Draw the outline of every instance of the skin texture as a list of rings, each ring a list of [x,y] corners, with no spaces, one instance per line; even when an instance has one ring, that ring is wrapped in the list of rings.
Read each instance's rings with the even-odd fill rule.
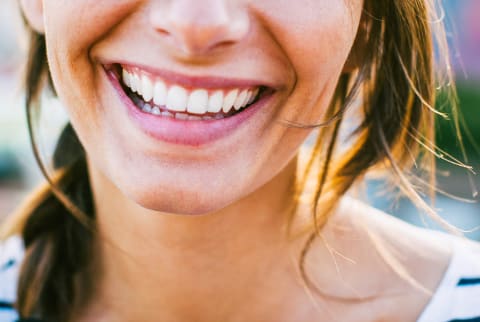
[[[75,321],[327,321],[375,321],[384,318],[389,321],[413,321],[430,298],[394,275],[378,254],[362,225],[376,232],[388,231],[383,237],[411,234],[416,239],[416,231],[385,219],[379,214],[372,220],[371,210],[360,204],[339,207],[323,233],[330,244],[361,263],[355,266],[340,263],[343,275],[337,275],[326,245],[314,245],[314,255],[308,261],[309,272],[327,296],[308,296],[296,271],[296,263],[304,237],[292,240],[285,237],[285,223],[291,207],[298,149],[310,132],[281,125],[281,120],[309,123],[320,122],[342,72],[352,49],[361,17],[362,1],[292,0],[189,0],[85,0],[81,1],[23,0],[22,4],[32,25],[46,36],[49,63],[55,87],[87,152],[100,234],[90,270],[78,278],[78,291],[81,295],[74,316]],[[270,102],[256,116],[222,139],[200,147],[188,147],[154,140],[133,126],[105,73],[102,63],[114,61],[136,63],[192,76],[234,77],[272,84],[276,91]],[[411,273],[429,288],[435,288],[448,261],[448,252],[442,250],[433,242],[424,242],[427,260],[393,239],[391,245],[412,261],[404,263],[407,267],[426,267]],[[392,303],[400,303],[411,310],[391,310]],[[375,275],[375,283],[368,283],[363,276]],[[364,300],[344,301],[352,297]]]
[[[290,161],[309,132],[282,126],[278,121],[289,120],[305,123],[320,119],[329,101],[355,38],[360,16],[360,1],[348,2],[307,1],[292,13],[289,1],[268,1],[256,5],[247,1],[216,1],[194,4],[190,1],[128,1],[114,2],[83,1],[77,4],[69,2],[45,1],[44,6],[50,66],[59,96],[67,107],[73,124],[94,166],[129,198],[146,208],[171,213],[203,214],[221,209],[251,193],[275,176]],[[106,61],[128,61],[193,76],[213,76],[255,80],[272,84],[278,89],[271,103],[258,115],[234,133],[215,143],[199,148],[186,147],[154,141],[133,126],[116,94],[107,80],[101,63]]]

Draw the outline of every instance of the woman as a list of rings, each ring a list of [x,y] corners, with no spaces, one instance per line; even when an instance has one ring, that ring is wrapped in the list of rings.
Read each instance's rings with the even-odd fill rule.
[[[438,321],[480,319],[479,245],[404,224],[345,195],[369,170],[382,168],[423,209],[429,211],[406,178],[414,155],[432,136],[435,90],[432,33],[441,26],[433,18],[432,4],[427,1],[323,0],[308,1],[264,0],[260,1],[116,0],[91,1],[21,0],[23,12],[33,31],[27,81],[27,107],[30,116],[43,86],[51,86],[69,113],[70,123],[59,139],[54,159],[55,173],[47,173],[50,183],[35,194],[5,228],[5,262],[1,284],[5,289],[3,321],[34,318],[49,321]],[[343,142],[338,142],[345,110],[355,102],[360,123]],[[306,162],[301,162],[299,148],[314,128],[319,128],[318,139]]]

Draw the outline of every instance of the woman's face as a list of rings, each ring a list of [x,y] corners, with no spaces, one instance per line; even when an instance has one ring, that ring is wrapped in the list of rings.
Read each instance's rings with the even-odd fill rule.
[[[56,89],[87,152],[90,164],[125,195],[144,207],[165,212],[199,214],[217,210],[244,197],[273,178],[292,160],[309,131],[286,126],[284,121],[311,124],[321,121],[356,37],[363,4],[363,0],[150,0],[93,0],[71,1],[43,0],[43,17],[49,63]]]

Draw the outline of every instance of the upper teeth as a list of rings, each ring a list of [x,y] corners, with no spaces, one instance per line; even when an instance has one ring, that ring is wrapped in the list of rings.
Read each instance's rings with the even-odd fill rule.
[[[138,70],[129,71],[122,69],[122,76],[124,84],[134,92],[141,96],[145,102],[161,107],[163,107],[173,112],[186,112],[194,114],[219,113],[219,112],[228,113],[234,109],[239,110],[252,103],[258,94],[259,88],[244,88],[222,89],[209,90],[200,88],[196,89],[188,89],[176,84],[168,84],[162,80],[158,79],[154,79]]]

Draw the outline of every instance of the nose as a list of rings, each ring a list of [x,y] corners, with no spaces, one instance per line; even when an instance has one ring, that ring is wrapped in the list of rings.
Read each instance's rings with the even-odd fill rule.
[[[150,13],[150,22],[154,29],[162,35],[170,40],[183,54],[190,55],[205,55],[221,47],[228,47],[241,41],[248,33],[250,26],[249,16],[247,10],[227,3],[232,1],[224,0],[171,0],[164,6],[160,6],[152,9]]]

